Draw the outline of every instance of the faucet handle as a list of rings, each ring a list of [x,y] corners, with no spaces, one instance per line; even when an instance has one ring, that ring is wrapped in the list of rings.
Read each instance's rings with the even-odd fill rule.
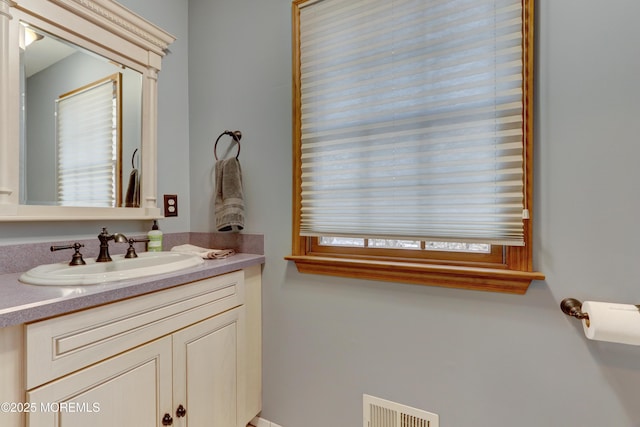
[[[125,256],[125,258],[134,258],[138,257],[138,256],[133,245],[138,242],[148,242],[149,240],[148,238],[144,238],[138,239],[130,238],[128,239],[129,247]]]
[[[51,246],[49,250],[53,252],[55,251],[67,249],[74,249],[75,251],[69,264],[71,266],[81,265],[85,265],[87,263],[83,259],[83,257],[79,250],[82,246],[83,248],[85,244],[81,244],[77,242],[69,245]]]

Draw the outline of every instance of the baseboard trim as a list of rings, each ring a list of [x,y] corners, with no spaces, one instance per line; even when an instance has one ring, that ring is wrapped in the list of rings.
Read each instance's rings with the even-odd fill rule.
[[[279,425],[271,422],[260,417],[255,417],[249,424],[255,427],[283,427]]]

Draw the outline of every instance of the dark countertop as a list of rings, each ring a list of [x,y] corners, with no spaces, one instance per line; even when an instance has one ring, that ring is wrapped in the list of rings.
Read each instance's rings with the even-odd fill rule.
[[[246,268],[265,263],[265,255],[239,253],[225,259],[207,260],[202,265],[169,273],[134,279],[101,284],[78,286],[45,286],[29,285],[19,282],[20,273],[6,274],[0,275],[0,327],[12,326],[63,314],[141,295]]]

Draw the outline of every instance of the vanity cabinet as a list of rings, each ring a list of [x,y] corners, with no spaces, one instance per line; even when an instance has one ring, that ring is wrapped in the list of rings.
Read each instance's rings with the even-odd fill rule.
[[[105,427],[115,425],[145,427],[169,425],[178,426],[244,427],[260,410],[261,398],[260,339],[260,266],[179,286],[165,290],[29,324],[24,328],[26,385],[26,402],[33,409],[27,412],[25,422],[27,427]]]

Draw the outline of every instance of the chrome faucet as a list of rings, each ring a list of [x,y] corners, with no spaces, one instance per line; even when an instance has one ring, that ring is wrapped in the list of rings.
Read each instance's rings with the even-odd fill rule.
[[[100,251],[98,257],[96,258],[96,262],[108,262],[113,261],[109,254],[109,248],[108,243],[111,239],[118,243],[127,243],[128,241],[125,235],[119,233],[109,234],[106,228],[102,228],[102,232],[98,236],[100,243]]]

